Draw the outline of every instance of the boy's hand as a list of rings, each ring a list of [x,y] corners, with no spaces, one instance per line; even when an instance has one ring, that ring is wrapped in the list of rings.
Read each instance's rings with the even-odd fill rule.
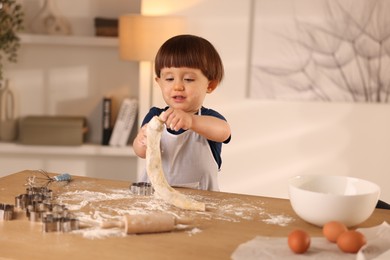
[[[192,115],[185,112],[181,110],[170,108],[165,111],[165,112],[161,113],[160,117],[165,123],[167,127],[175,131],[177,131],[181,129],[187,130],[191,128],[192,126],[192,119],[193,119]]]
[[[141,147],[146,147],[147,145],[147,124],[143,125],[137,135],[137,140]]]
[[[147,140],[147,124],[146,124],[140,128],[138,132],[136,137],[133,142],[133,147],[134,151],[138,157],[142,158],[146,158]]]

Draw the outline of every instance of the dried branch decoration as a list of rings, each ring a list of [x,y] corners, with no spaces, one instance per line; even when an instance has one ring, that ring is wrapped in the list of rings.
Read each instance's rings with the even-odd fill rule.
[[[290,49],[288,58],[293,58],[293,62],[281,62],[277,65],[253,64],[253,80],[257,82],[252,87],[253,94],[268,98],[283,98],[331,102],[336,101],[377,103],[390,103],[390,17],[388,13],[390,9],[390,1],[384,0],[324,0],[323,5],[325,14],[322,20],[318,18],[309,20],[304,17],[295,18],[296,37],[287,34],[281,35],[281,41],[286,40],[287,44],[283,51]]]

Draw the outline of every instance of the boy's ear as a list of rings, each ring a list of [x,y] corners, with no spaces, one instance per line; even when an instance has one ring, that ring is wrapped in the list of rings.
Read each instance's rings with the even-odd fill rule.
[[[210,81],[207,89],[207,93],[211,93],[215,90],[218,85],[218,81],[217,80],[213,80],[211,81]]]

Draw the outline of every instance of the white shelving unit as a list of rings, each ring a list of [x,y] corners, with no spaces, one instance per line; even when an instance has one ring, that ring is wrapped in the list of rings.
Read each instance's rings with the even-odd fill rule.
[[[51,155],[74,156],[104,156],[127,157],[131,157],[136,156],[131,146],[121,147],[115,147],[105,146],[94,144],[86,144],[79,146],[51,146],[29,145],[25,145],[14,143],[7,143],[3,142],[5,143],[0,143],[0,154],[6,154],[8,155],[13,154],[34,155],[38,154],[45,155]]]
[[[84,144],[80,146],[47,146],[25,145],[14,143],[8,143],[0,142],[0,154],[20,154],[29,155],[39,154],[73,156],[106,156],[129,157],[136,156],[131,146],[123,147],[116,147],[104,146],[97,144]],[[25,45],[44,45],[57,46],[80,47],[100,47],[117,48],[119,39],[111,37],[76,36],[59,36],[30,34],[20,34],[21,43]]]
[[[70,112],[74,114],[79,112],[89,117],[93,130],[100,126],[95,120],[100,116],[96,103],[104,93],[126,85],[130,94],[138,94],[132,88],[134,79],[131,75],[136,75],[138,71],[132,68],[129,63],[125,63],[117,57],[118,38],[74,35],[69,36],[51,35],[43,35],[24,33],[20,35],[23,53],[14,68],[14,78],[23,79],[22,82],[15,81],[21,96],[20,102],[24,106],[19,116],[27,115],[31,113],[55,115]],[[95,130],[94,137],[81,146],[51,146],[29,145],[0,141],[0,176],[27,169],[44,169],[50,172],[64,172],[84,176],[122,180],[136,181],[137,175],[137,158],[131,146],[122,147],[100,146]],[[63,72],[71,74],[54,74],[56,78],[73,79],[80,88],[65,84],[57,84],[62,81],[55,80],[53,86],[49,74],[58,69],[67,68]],[[42,76],[43,82],[37,81],[31,85],[33,81],[28,80],[25,75]],[[75,71],[81,75],[81,79],[73,74]],[[30,71],[36,74],[23,74]],[[72,100],[73,95],[76,102]],[[41,100],[40,104],[37,100]]]
[[[118,47],[118,39],[111,37],[103,37],[81,36],[53,36],[49,35],[27,34],[20,34],[21,44],[36,44],[40,45],[44,44],[51,45],[75,46],[98,47]]]

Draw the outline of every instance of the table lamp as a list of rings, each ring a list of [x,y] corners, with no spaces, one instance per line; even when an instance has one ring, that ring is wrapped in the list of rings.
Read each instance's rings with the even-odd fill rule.
[[[130,14],[128,15],[124,15],[120,17],[119,29],[120,45],[120,55],[122,59],[136,61],[153,61],[159,48],[165,41],[173,36],[183,33],[184,29],[184,21],[182,17],[176,16],[150,16],[134,14]]]

